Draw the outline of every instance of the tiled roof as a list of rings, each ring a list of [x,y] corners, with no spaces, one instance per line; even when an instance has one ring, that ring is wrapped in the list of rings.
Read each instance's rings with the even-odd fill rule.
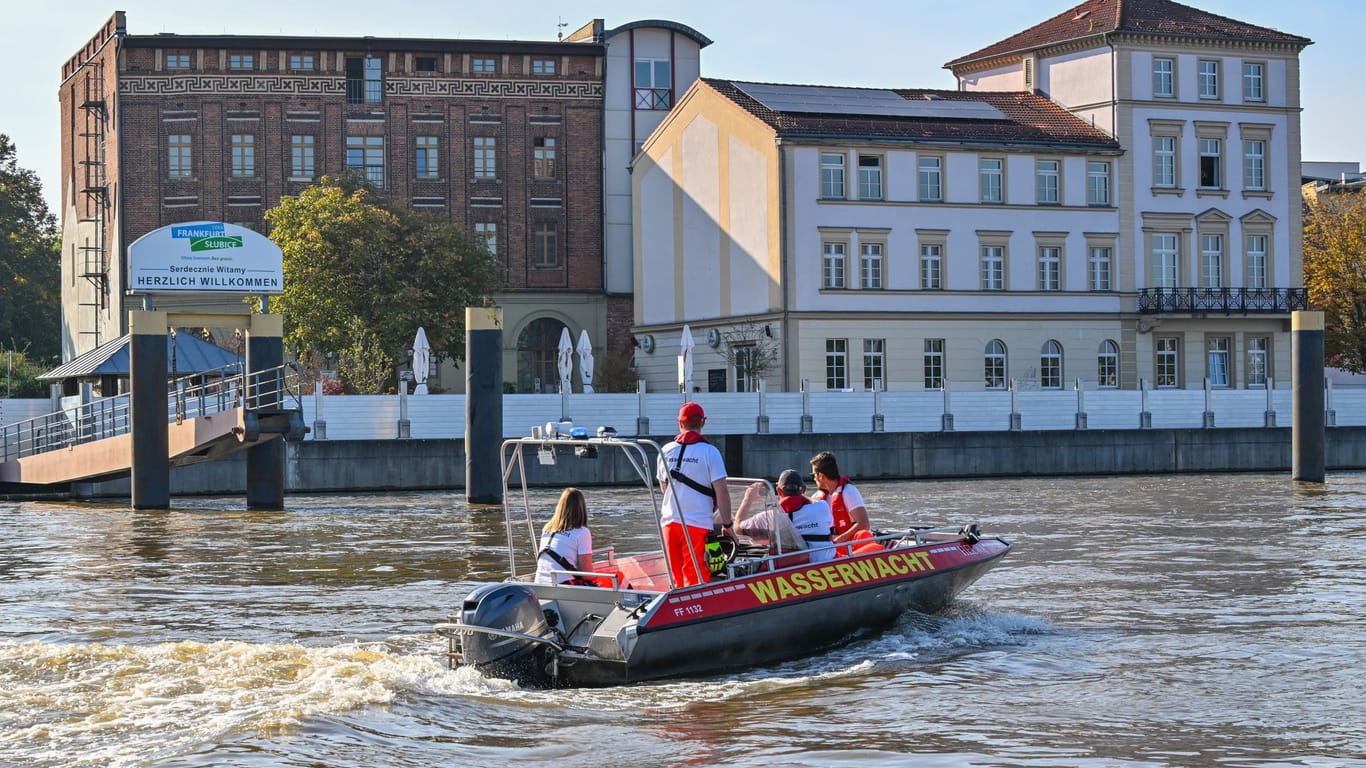
[[[922,141],[947,141],[989,144],[1067,145],[1085,149],[1120,150],[1119,142],[1045,98],[1022,92],[969,92],[923,89],[893,89],[902,98],[987,103],[1002,112],[1003,120],[955,119],[945,117],[867,116],[821,112],[775,111],[748,95],[742,88],[746,83],[702,77],[702,82],[773,128],[778,135],[789,138],[826,138]],[[799,86],[808,89],[821,86]]]
[[[1110,33],[1169,35],[1216,40],[1290,44],[1302,46],[1311,44],[1310,39],[1231,19],[1168,0],[1086,0],[1080,4],[1024,31],[972,53],[949,62],[945,66],[951,68],[963,63],[1049,46],[1071,40]]]

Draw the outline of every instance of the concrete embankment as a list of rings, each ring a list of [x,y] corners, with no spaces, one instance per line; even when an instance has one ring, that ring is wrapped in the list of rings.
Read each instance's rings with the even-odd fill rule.
[[[1218,429],[828,434],[738,435],[714,437],[732,475],[773,477],[784,468],[807,469],[809,458],[822,449],[835,452],[845,473],[863,480],[1017,476],[1145,474],[1196,472],[1290,472],[1292,457],[1291,429]],[[380,491],[464,488],[465,461],[463,440],[417,440],[311,441],[288,445],[285,483],[288,492]],[[620,458],[579,459],[562,449],[554,466],[542,465],[529,453],[526,467],[528,478],[534,485],[627,485],[639,482],[634,471]],[[225,460],[173,469],[171,479],[172,495],[244,493],[245,465],[241,455]],[[1330,471],[1366,470],[1366,427],[1328,428],[1326,465]],[[128,496],[128,480],[75,486],[73,495],[95,497]]]

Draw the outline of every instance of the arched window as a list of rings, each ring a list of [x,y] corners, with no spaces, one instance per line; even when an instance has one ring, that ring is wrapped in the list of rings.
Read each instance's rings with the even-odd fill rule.
[[[1097,363],[1097,374],[1099,388],[1117,388],[1119,384],[1119,352],[1118,345],[1113,341],[1108,339],[1101,342],[1098,352]]]
[[[1054,340],[1049,340],[1042,347],[1040,362],[1040,389],[1062,389],[1063,383],[1063,352],[1061,344]]]
[[[542,318],[530,322],[518,336],[517,349],[517,391],[523,393],[558,392],[559,380],[557,362],[559,341],[564,324],[556,319]]]
[[[998,339],[994,339],[986,345],[984,357],[985,388],[990,389],[1005,389],[1008,376],[1006,348],[1003,342]]]

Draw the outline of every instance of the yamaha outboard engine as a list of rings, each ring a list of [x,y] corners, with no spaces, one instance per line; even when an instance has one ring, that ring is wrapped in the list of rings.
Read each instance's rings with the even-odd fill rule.
[[[552,683],[546,666],[555,650],[554,646],[526,639],[467,630],[461,637],[461,647],[464,661],[490,676],[511,679],[523,685],[543,687]],[[465,598],[459,622],[468,627],[485,627],[553,640],[553,631],[547,622],[534,591],[526,585],[510,583],[498,583],[480,586]]]

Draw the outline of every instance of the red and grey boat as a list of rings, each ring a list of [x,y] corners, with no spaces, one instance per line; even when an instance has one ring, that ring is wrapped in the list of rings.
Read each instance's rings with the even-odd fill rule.
[[[1006,540],[983,536],[976,525],[883,532],[853,553],[812,564],[807,551],[783,547],[783,536],[761,530],[724,543],[722,556],[712,563],[713,582],[683,588],[671,583],[661,531],[658,550],[619,555],[613,546],[594,551],[592,572],[566,572],[595,580],[604,586],[534,583],[535,553],[539,537],[526,486],[528,452],[542,464],[572,456],[616,455],[642,479],[652,508],[638,511],[652,516],[658,531],[660,492],[653,475],[661,447],[648,439],[618,439],[610,435],[588,438],[535,436],[504,441],[502,453],[504,507],[508,537],[509,576],[506,580],[477,586],[437,633],[447,638],[450,664],[473,666],[490,676],[512,679],[525,686],[608,686],[664,678],[704,675],[798,658],[838,646],[863,632],[887,628],[906,612],[937,613],[1011,551]],[[764,519],[785,522],[769,485]],[[732,496],[736,500],[754,479],[731,478]],[[520,478],[521,494],[508,494],[509,478]],[[595,539],[610,537],[598,518],[594,523]],[[519,569],[518,554],[531,559]]]

